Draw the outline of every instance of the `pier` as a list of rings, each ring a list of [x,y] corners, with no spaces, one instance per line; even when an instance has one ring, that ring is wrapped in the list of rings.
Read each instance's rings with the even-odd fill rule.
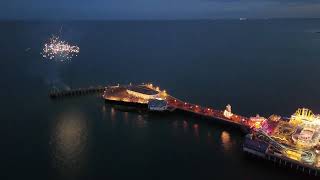
[[[255,125],[257,125],[257,122],[253,122],[250,118],[236,114],[232,113],[231,109],[231,105],[227,105],[225,110],[220,110],[210,107],[206,107],[184,101],[181,100],[170,95],[164,90],[160,90],[160,88],[156,87],[151,84],[135,85],[131,85],[114,86],[106,88],[103,94],[103,98],[104,98],[106,102],[119,104],[126,105],[144,106],[149,107],[149,111],[180,111],[185,112],[217,121],[226,123],[237,126],[246,131],[251,128]],[[150,110],[150,103],[153,103],[151,107],[153,107]]]
[[[209,120],[220,122],[224,122],[241,128],[247,134],[243,146],[243,151],[250,154],[261,157],[264,159],[274,161],[280,164],[290,165],[290,167],[295,167],[311,175],[318,175],[320,170],[320,114],[313,114],[312,111],[306,108],[300,108],[289,118],[283,118],[277,115],[272,115],[268,118],[261,117],[257,115],[254,117],[247,117],[233,113],[230,104],[227,104],[224,110],[215,109],[211,107],[207,107],[187,102],[174,97],[170,95],[164,90],[149,84],[131,85],[103,86],[65,90],[61,91],[55,90],[50,92],[49,97],[54,98],[94,94],[98,93],[108,103],[120,104],[126,106],[132,106],[145,109],[149,111],[166,112],[170,112],[177,111],[184,112],[198,116],[204,117]]]
[[[92,94],[103,93],[105,89],[105,87],[101,86],[96,86],[98,87],[81,88],[65,90],[59,90],[55,89],[49,92],[49,97],[52,98],[60,98],[64,97],[79,96],[87,95]]]

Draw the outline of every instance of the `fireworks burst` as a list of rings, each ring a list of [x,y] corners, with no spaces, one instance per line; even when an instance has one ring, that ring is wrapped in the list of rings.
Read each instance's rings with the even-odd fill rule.
[[[41,53],[44,58],[52,59],[60,61],[64,61],[71,60],[72,57],[75,56],[79,53],[80,48],[77,46],[73,46],[69,44],[65,41],[60,40],[58,36],[52,36],[49,40],[49,42],[45,43],[43,49],[42,53]]]

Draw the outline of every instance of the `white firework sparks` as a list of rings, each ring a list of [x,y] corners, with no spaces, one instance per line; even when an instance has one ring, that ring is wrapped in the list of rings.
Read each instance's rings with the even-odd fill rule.
[[[79,54],[80,48],[77,46],[73,46],[69,44],[65,41],[60,40],[58,36],[52,36],[49,40],[49,42],[45,43],[43,49],[42,53],[41,53],[44,58],[52,59],[60,61],[64,61],[69,60],[74,56],[77,56],[78,52]]]

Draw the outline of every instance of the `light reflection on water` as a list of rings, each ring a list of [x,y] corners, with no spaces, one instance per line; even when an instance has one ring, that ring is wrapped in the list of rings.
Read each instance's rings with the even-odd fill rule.
[[[57,119],[52,133],[51,142],[53,153],[53,160],[55,165],[62,170],[65,168],[78,168],[84,159],[85,151],[87,144],[88,137],[88,133],[87,120],[85,119],[83,114],[76,112],[68,112],[64,113]]]
[[[221,139],[222,145],[225,151],[230,151],[232,147],[232,145],[231,138],[229,132],[225,131],[222,131],[221,136],[220,135]]]
[[[144,128],[147,127],[147,123],[148,124],[146,120],[145,120],[143,115],[139,114],[135,120],[134,123],[134,127],[140,128]]]
[[[181,132],[189,134],[191,133],[194,137],[195,142],[199,143],[204,142],[211,145],[215,144],[220,146],[224,152],[228,152],[232,151],[233,145],[232,139],[230,133],[231,132],[211,129],[206,129],[204,125],[195,121],[186,119],[180,119],[178,120],[173,120],[170,124],[174,131],[174,136],[180,137],[179,133]],[[136,111],[124,111],[123,109],[119,110],[111,106],[108,110],[102,109],[102,113],[110,113],[106,116],[103,116],[110,120],[111,124],[115,126],[115,123],[124,125],[130,128],[137,129],[148,128],[150,126],[148,119],[153,116],[149,114],[139,113]],[[217,140],[218,141],[222,142],[217,144]],[[203,138],[206,141],[202,141]]]
[[[115,121],[116,117],[116,111],[112,106],[111,108],[111,115],[110,113],[111,117],[111,120],[114,121]]]
[[[184,132],[188,132],[188,130],[189,126],[188,128],[189,125],[187,121],[188,120],[183,120],[183,126]]]
[[[198,124],[194,124],[193,127],[195,137],[199,137],[199,125]]]
[[[128,119],[128,112],[124,112],[123,114],[124,116],[124,120],[127,121]]]
[[[104,111],[104,109],[109,108],[104,105],[103,109],[102,107],[103,118],[106,118],[112,121],[111,122],[112,127],[116,127],[114,126],[119,123],[122,124],[126,125],[124,126],[129,126],[132,128],[144,128],[148,127],[148,121],[145,119],[148,119],[147,114],[138,112],[139,111],[132,111],[132,109],[129,109],[129,111],[124,107],[116,108],[112,106],[110,106],[110,112]]]
[[[192,134],[195,138],[196,142],[200,142],[201,139],[206,139],[207,144],[216,144],[219,140],[219,138],[221,143],[218,145],[223,148],[221,149],[225,152],[229,152],[232,151],[233,146],[233,142],[230,133],[231,132],[225,131],[220,132],[220,130],[216,130],[203,128],[203,125],[200,123],[195,123],[189,122],[186,120],[176,120],[172,122],[172,126],[174,133],[176,132],[180,132],[177,130],[182,129],[184,133],[192,133]],[[205,133],[203,132],[206,131]]]
[[[208,144],[212,144],[213,140],[212,135],[210,131],[208,131],[207,134],[207,142]]]

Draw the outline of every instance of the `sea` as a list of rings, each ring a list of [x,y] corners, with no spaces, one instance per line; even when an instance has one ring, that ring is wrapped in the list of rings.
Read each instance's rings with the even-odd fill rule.
[[[223,110],[227,104],[231,105],[234,113],[249,117],[258,115],[266,117],[275,114],[288,118],[300,107],[310,108],[315,114],[320,112],[320,19],[289,19],[231,20],[194,20],[78,21],[0,21],[0,115],[0,147],[1,161],[0,180],[19,180],[24,179],[37,180],[50,179],[55,180],[92,179],[137,179],[141,180],[160,179],[197,179],[201,180],[232,179],[243,180],[282,179],[316,179],[293,169],[289,169],[267,161],[246,155],[241,149],[245,134],[238,128],[209,119],[177,113],[157,114],[139,111],[128,111],[124,108],[105,103],[101,96],[97,94],[85,96],[50,99],[48,93],[53,89],[64,89],[123,84],[153,83],[177,98],[192,103]],[[70,60],[61,62],[54,59],[44,58],[41,53],[45,44],[53,34],[70,44],[79,46],[80,52]]]

